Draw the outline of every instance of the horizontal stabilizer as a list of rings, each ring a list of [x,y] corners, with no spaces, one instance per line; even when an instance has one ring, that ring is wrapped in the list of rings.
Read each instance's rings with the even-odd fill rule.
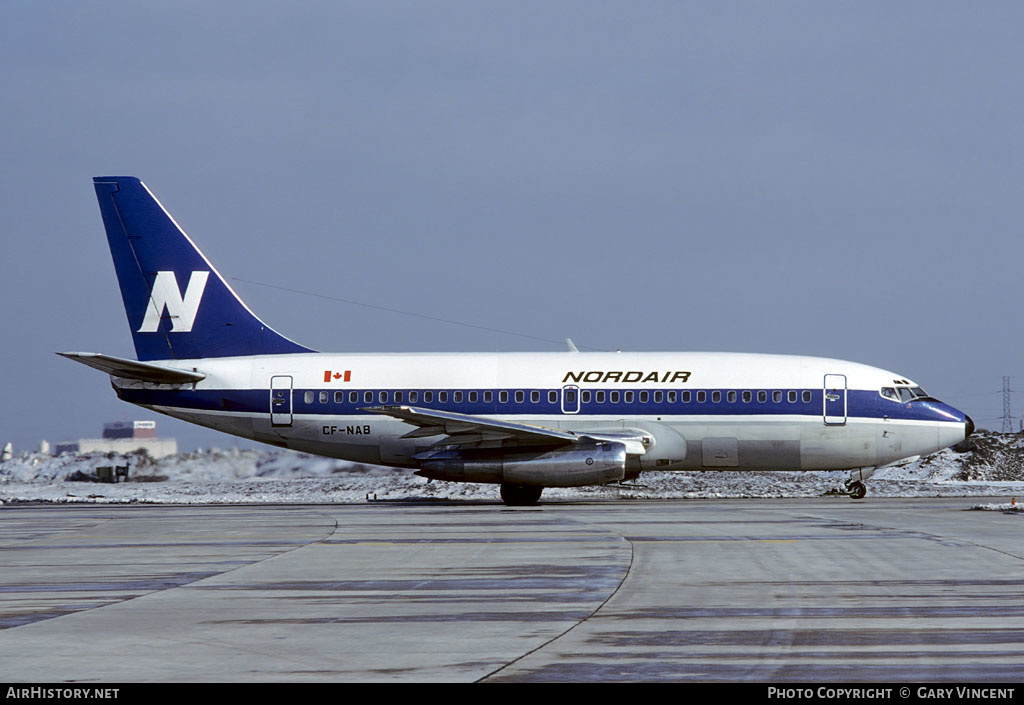
[[[185,384],[197,382],[204,379],[206,375],[198,372],[167,367],[160,365],[115,357],[96,353],[70,352],[57,354],[117,377],[139,380],[146,382],[169,384]]]

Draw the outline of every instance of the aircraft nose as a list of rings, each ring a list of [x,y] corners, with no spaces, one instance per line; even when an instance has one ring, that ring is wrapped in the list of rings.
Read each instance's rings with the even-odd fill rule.
[[[975,425],[973,421],[969,416],[965,415],[965,438],[970,437],[973,433],[975,429]]]

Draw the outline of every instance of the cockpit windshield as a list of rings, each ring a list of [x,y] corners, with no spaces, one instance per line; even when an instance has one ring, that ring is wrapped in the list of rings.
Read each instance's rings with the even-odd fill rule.
[[[909,402],[914,400],[923,399],[933,399],[920,387],[894,386],[896,387],[884,387],[880,389],[880,395],[895,402]]]

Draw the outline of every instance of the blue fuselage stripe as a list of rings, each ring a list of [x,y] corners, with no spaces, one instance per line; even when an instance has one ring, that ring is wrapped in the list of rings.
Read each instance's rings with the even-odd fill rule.
[[[293,389],[290,413],[298,415],[330,415],[347,416],[371,414],[360,409],[370,406],[407,405],[473,415],[532,416],[563,415],[570,417],[577,415],[638,416],[716,416],[800,415],[819,417],[823,415],[823,389],[767,390],[690,389],[690,402],[682,402],[679,390],[673,403],[665,392],[661,402],[654,402],[655,392],[649,389],[607,389],[604,403],[595,402],[592,389],[591,401],[579,403],[577,413],[563,413],[561,389],[539,389],[512,389],[414,390],[418,395],[417,402],[410,401],[408,389],[368,389],[353,390]],[[248,413],[270,413],[270,389],[179,390],[120,388],[117,395],[125,401],[142,405]],[[845,417],[854,418],[964,422],[964,414],[938,401],[895,402],[880,396],[877,390],[847,390]],[[829,414],[844,415],[840,401]],[[767,401],[757,401],[759,390],[767,393]],[[743,391],[751,391],[751,401],[743,402]],[[620,395],[617,403],[608,400],[613,391]],[[773,401],[773,392],[781,392],[783,401]],[[492,394],[492,402],[483,402],[485,391]],[[499,401],[501,391],[508,393],[508,402]],[[539,401],[531,402],[531,392],[539,392]],[[335,401],[335,391],[342,391],[342,402]],[[433,393],[432,401],[424,401],[424,392]],[[796,394],[797,402],[788,402],[790,391]],[[523,402],[516,402],[516,392],[523,392]],[[356,391],[356,403],[349,402],[351,391]],[[447,393],[447,401],[438,400],[441,391]],[[624,397],[631,392],[634,401],[626,403]],[[703,402],[696,401],[700,391],[706,395]],[[640,402],[641,393],[648,393],[648,401]],[[470,393],[476,393],[477,402],[469,402]],[[460,402],[453,401],[457,391],[463,396]],[[548,400],[551,391],[556,392],[554,403]],[[402,401],[395,401],[396,392],[402,392]],[[720,394],[720,402],[712,401],[716,392]],[[371,393],[371,401],[364,401],[366,392]],[[325,392],[328,400],[321,402],[320,395]],[[735,393],[735,401],[729,401],[730,391]],[[575,411],[576,402],[565,406]],[[308,393],[312,395],[313,402],[306,401]],[[387,395],[381,402],[381,392]]]

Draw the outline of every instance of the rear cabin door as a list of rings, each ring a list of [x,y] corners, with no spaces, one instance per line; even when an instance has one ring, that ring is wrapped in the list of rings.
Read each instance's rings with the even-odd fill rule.
[[[845,425],[847,418],[847,383],[846,376],[841,374],[826,374],[824,378],[823,417],[825,425]]]
[[[293,417],[292,404],[293,388],[292,390],[293,377],[284,375],[271,377],[270,394],[270,413],[272,426],[291,426]]]

